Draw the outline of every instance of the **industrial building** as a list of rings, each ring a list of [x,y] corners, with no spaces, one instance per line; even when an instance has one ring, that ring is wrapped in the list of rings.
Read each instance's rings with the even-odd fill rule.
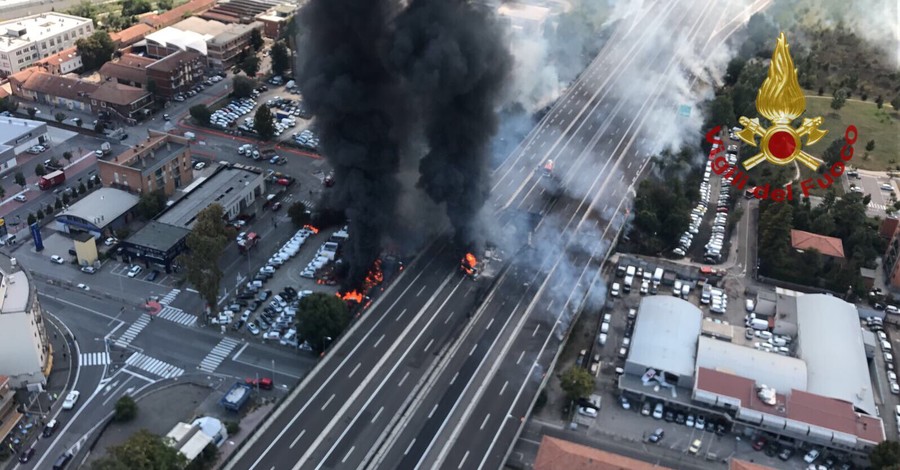
[[[166,273],[171,273],[175,259],[184,251],[186,245],[186,238],[189,232],[187,228],[166,224],[151,219],[143,228],[119,244],[125,256],[135,261],[139,260],[149,264],[157,264],[164,267]]]
[[[8,386],[12,388],[28,388],[32,390],[41,390],[52,367],[52,356],[40,305],[37,297],[34,283],[27,273],[13,266],[7,255],[0,255],[4,257],[0,264],[5,267],[0,271],[0,375],[8,377]]]
[[[0,66],[0,76],[5,77],[18,72],[31,66],[36,62],[65,50],[73,47],[78,39],[90,36],[94,31],[92,19],[51,12],[0,22]]]
[[[243,166],[220,165],[211,176],[197,182],[195,187],[191,188],[187,193],[164,211],[156,220],[161,223],[190,229],[200,211],[213,204],[218,204],[223,207],[226,219],[232,220],[252,206],[255,201],[265,193],[265,178],[261,171],[255,171]]]
[[[17,165],[16,155],[21,153],[33,145],[46,143],[50,140],[47,130],[47,125],[43,122],[12,117],[0,117],[0,172],[4,172]]]
[[[639,308],[631,346],[619,384],[623,394],[641,400],[663,401],[671,408],[717,415],[730,422],[734,431],[748,435],[764,432],[790,443],[805,443],[853,452],[864,453],[885,439],[884,425],[877,411],[866,355],[867,348],[856,307],[835,297],[822,294],[805,294],[781,289],[776,294],[766,296],[771,315],[795,332],[793,341],[780,355],[701,335],[700,311],[689,302],[670,296],[644,297]]]
[[[113,235],[114,230],[127,224],[131,210],[139,201],[139,197],[121,190],[110,188],[100,188],[89,194],[57,215],[55,221],[57,230],[70,234],[86,232],[97,238]]]

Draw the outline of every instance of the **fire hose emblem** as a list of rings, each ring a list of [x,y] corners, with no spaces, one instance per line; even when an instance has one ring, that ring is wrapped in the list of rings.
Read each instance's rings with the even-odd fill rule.
[[[806,145],[811,145],[822,139],[829,131],[819,129],[823,122],[823,117],[805,118],[799,128],[792,127],[792,122],[803,114],[806,108],[806,101],[798,82],[798,74],[791,57],[785,35],[781,33],[777,40],[767,76],[760,89],[756,101],[757,112],[773,124],[767,129],[760,124],[759,118],[740,117],[739,121],[743,128],[737,134],[740,139],[750,145],[759,148],[759,153],[743,161],[744,168],[749,170],[765,160],[776,165],[786,165],[796,160],[815,171],[824,161],[803,151],[801,138],[806,136]],[[756,137],[762,138],[758,145]]]

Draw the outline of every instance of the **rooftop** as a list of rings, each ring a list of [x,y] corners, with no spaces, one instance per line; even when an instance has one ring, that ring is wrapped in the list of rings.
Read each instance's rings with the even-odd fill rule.
[[[205,55],[207,54],[206,37],[195,32],[189,31],[185,31],[172,27],[167,27],[146,36],[147,41],[160,44],[166,47],[175,48],[182,50],[193,50]]]
[[[38,131],[43,127],[46,131],[46,123],[40,121],[36,121],[14,117],[0,117],[0,143],[13,142],[26,133]]]
[[[130,45],[143,39],[145,36],[153,31],[152,27],[143,23],[139,23],[124,30],[110,34],[111,39],[123,46]]]
[[[858,313],[855,306],[832,296],[821,294],[807,294],[797,298],[798,329],[799,333],[797,355],[807,363],[807,392],[846,401],[872,416],[877,415],[867,361],[865,355]]]
[[[41,71],[36,71],[30,74],[21,87],[30,91],[63,98],[75,101],[85,102],[89,100],[89,95],[94,92],[98,88],[97,84],[80,79],[46,73]]]
[[[146,17],[141,21],[155,28],[163,28],[176,23],[186,16],[190,16],[210,8],[215,4],[216,0],[192,0],[186,3],[159,14]]]
[[[188,228],[192,226],[198,213],[209,205],[216,203],[227,209],[244,196],[242,189],[262,176],[261,174],[241,169],[222,166],[212,175],[166,210],[156,221],[163,223]]]
[[[17,313],[26,311],[28,307],[29,293],[29,280],[24,272],[18,271],[10,274],[2,274],[0,281],[0,314],[7,313]]]
[[[159,60],[146,68],[150,70],[170,73],[177,68],[178,64],[195,60],[202,57],[202,55],[196,52],[188,51],[179,51]]]
[[[791,229],[791,245],[794,249],[803,251],[814,250],[824,255],[836,258],[844,258],[844,252],[841,239],[799,230]]]
[[[184,19],[171,27],[184,31],[190,31],[202,35],[208,39],[209,39],[225,31],[229,26],[225,24],[217,21],[206,20],[195,16]]]
[[[56,217],[68,216],[74,218],[81,219],[99,227],[103,227],[124,214],[138,203],[140,197],[121,190],[110,188],[101,188],[85,196],[82,200],[73,204]]]
[[[231,26],[210,40],[210,43],[218,45],[219,44],[225,44],[234,40],[246,34],[253,29],[261,29],[263,25],[259,21],[255,21],[249,24],[233,24],[228,26]]]
[[[541,441],[538,453],[533,466],[534,470],[556,470],[560,469],[571,470],[639,470],[660,469],[664,470],[668,467],[655,465],[618,454],[608,452],[572,442],[544,435]]]
[[[151,173],[166,164],[173,157],[182,153],[187,145],[187,139],[156,131],[150,131],[149,137],[136,145],[112,157],[106,157],[105,162],[116,165],[125,166],[139,170],[144,174]]]
[[[645,297],[641,300],[628,359],[629,361],[657,368],[688,377],[694,375],[695,356],[697,349],[697,341],[701,331],[702,314],[696,306],[684,300],[672,296],[658,295]]]
[[[111,81],[108,81],[101,84],[96,91],[91,94],[91,98],[98,101],[119,105],[127,106],[149,95],[147,91],[143,89]]]
[[[133,245],[144,247],[165,253],[182,240],[190,231],[186,228],[170,225],[153,220],[151,220],[144,227],[134,234],[129,237],[126,242]]]
[[[4,34],[0,39],[0,51],[13,51],[33,42],[40,41],[57,34],[77,28],[81,26],[93,24],[91,19],[53,12],[49,12],[7,21],[0,22],[0,34]]]
[[[73,48],[66,49],[38,61],[38,63],[51,64],[59,64],[75,58],[80,55],[76,47],[71,47]]]
[[[800,359],[780,355],[705,337],[700,337],[698,347],[697,366],[738,375],[754,380],[757,384],[764,384],[780,392],[784,392],[792,389],[807,390],[807,371],[806,364]]]

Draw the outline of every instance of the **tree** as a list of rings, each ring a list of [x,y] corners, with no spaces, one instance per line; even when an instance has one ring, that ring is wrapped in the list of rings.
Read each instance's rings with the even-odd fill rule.
[[[55,157],[50,157],[48,166],[51,168],[60,168],[61,166],[58,159]]]
[[[294,202],[288,209],[288,214],[295,226],[300,227],[307,225],[310,221],[310,215],[305,205],[301,202]]]
[[[896,441],[887,440],[881,442],[873,448],[869,455],[870,462],[873,469],[877,470],[884,469],[900,464],[900,444]]]
[[[94,126],[94,131],[97,133],[102,133],[105,129],[105,125],[102,121],[98,120]]]
[[[731,96],[727,94],[717,96],[713,101],[710,110],[709,124],[712,126],[723,126],[727,128],[731,128],[737,124],[733,103]]]
[[[725,86],[733,86],[737,81],[747,61],[739,57],[734,57],[728,63],[724,80]],[[274,47],[273,52],[274,54]],[[274,57],[273,62],[274,64]]]
[[[894,109],[896,111],[900,110],[900,95],[896,95],[890,102],[891,105]]]
[[[42,209],[38,209],[35,215],[38,220],[42,220],[45,216],[44,212]]]
[[[290,68],[290,56],[286,45],[281,41],[275,43],[271,49],[271,63],[272,73],[275,75],[281,75],[282,73]]]
[[[78,51],[82,57],[83,68],[85,72],[89,72],[99,69],[102,65],[110,60],[113,53],[116,49],[115,43],[111,39],[109,35],[106,31],[97,31],[87,38],[81,38],[76,41],[76,46]]]
[[[26,180],[24,176],[21,171],[17,171],[14,176],[14,182],[23,188],[27,185]]]
[[[65,151],[62,155],[62,156],[67,162],[71,164],[71,161],[73,157],[73,155],[71,151]]]
[[[867,151],[873,151],[875,148],[875,140],[873,139],[871,140],[869,140],[866,145],[865,148]]]
[[[36,216],[32,213],[29,213],[27,217],[27,224],[30,225],[34,224],[37,220]]]
[[[350,320],[350,315],[345,301],[336,296],[323,293],[315,293],[301,298],[296,319],[296,323],[298,335],[310,345],[317,354],[324,351],[328,344],[340,335],[349,324]]]
[[[834,92],[833,97],[831,104],[831,108],[835,110],[839,110],[846,104],[846,100],[849,94],[846,88],[840,88]]]
[[[880,95],[878,95],[875,100],[875,102],[877,106],[878,109],[882,109],[883,108],[884,100],[882,96]]]
[[[251,96],[255,85],[255,81],[247,77],[239,76],[234,76],[232,80],[232,88],[233,86],[232,96],[236,98],[246,98]]]
[[[115,402],[115,411],[114,420],[118,422],[127,422],[131,421],[136,417],[138,410],[137,404],[129,395],[124,395]]]
[[[120,470],[127,469],[140,470],[163,469],[177,469],[184,468],[187,464],[187,458],[172,446],[167,445],[163,437],[153,434],[146,430],[142,429],[131,436],[121,444],[107,449],[107,455],[91,464],[92,470]]]
[[[188,280],[206,301],[212,315],[216,312],[217,299],[223,274],[216,261],[221,257],[223,249],[227,244],[229,239],[224,222],[224,210],[220,204],[212,204],[201,211],[197,216],[195,224],[188,236],[186,242],[188,250],[181,257],[181,265],[185,267],[187,282]]]
[[[204,125],[209,125],[212,114],[211,110],[204,104],[199,104],[191,107],[188,111],[197,124]]]
[[[253,77],[258,73],[259,69],[259,58],[255,55],[250,55],[240,62],[239,68],[245,72],[247,76]]]
[[[594,390],[594,380],[590,373],[586,370],[579,367],[573,366],[566,370],[560,377],[561,387],[571,401],[572,400],[588,396]]]
[[[151,11],[152,8],[148,0],[124,0],[122,4],[122,16],[127,17],[134,16]]]
[[[34,107],[29,107],[27,110],[29,117],[34,118],[36,115],[38,110]]]
[[[84,0],[77,5],[67,10],[67,13],[72,15],[81,17],[92,18],[96,24],[96,16],[98,12],[96,8],[93,3],[88,0]]]
[[[19,102],[15,100],[11,97],[7,96],[7,97],[0,98],[0,112],[6,112],[13,113],[17,111],[19,106]]]
[[[68,205],[71,200],[71,197],[70,197],[68,192],[63,192],[62,196],[62,200],[64,205]]]
[[[254,129],[263,141],[270,140],[275,134],[275,129],[273,117],[268,106],[260,106],[255,114],[254,121]]]
[[[209,443],[201,452],[197,457],[188,464],[185,470],[206,470],[214,468],[214,465],[219,457],[219,449],[215,444]]]
[[[54,116],[55,120],[59,123],[61,123],[66,119],[67,115],[61,112],[57,112]]]
[[[137,205],[138,213],[145,219],[149,220],[156,216],[166,206],[166,196],[163,190],[156,190],[151,192],[142,194]]]
[[[63,206],[62,200],[58,197],[57,197],[55,201],[55,202],[54,206],[56,210],[61,210]]]
[[[172,9],[174,5],[174,1],[172,0],[157,0],[156,5],[157,3],[157,9],[162,10],[168,10]]]
[[[46,175],[48,173],[46,169],[42,163],[38,163],[35,168],[34,170],[35,174],[39,177]]]
[[[260,29],[254,28],[251,32],[250,40],[250,44],[256,52],[260,51],[264,44],[264,40],[262,36]]]
[[[6,193],[6,191],[4,187],[2,186],[0,186],[0,198],[1,198],[5,197]]]
[[[85,184],[82,182],[80,182],[77,188],[78,194],[82,195],[86,193],[87,191]]]

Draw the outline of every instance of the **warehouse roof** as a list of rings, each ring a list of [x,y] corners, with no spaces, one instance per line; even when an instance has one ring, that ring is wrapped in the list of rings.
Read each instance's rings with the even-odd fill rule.
[[[671,296],[649,296],[641,300],[633,335],[631,349],[628,357],[629,361],[685,376],[693,376],[697,343],[701,331],[702,313],[696,306],[684,300]]]
[[[872,416],[877,416],[869,370],[865,354],[858,313],[855,306],[835,297],[823,294],[807,294],[796,298],[797,306],[799,341],[798,356],[807,363],[807,392],[847,401]]]
[[[89,194],[79,201],[73,204],[67,209],[59,214],[58,217],[67,216],[84,220],[100,228],[104,227],[125,213],[136,205],[139,200],[139,196],[118,189],[110,188],[101,188]]]
[[[125,241],[130,244],[160,251],[164,253],[167,252],[190,233],[188,229],[151,220],[149,223]]]
[[[792,389],[807,390],[807,371],[806,364],[800,359],[780,355],[705,337],[700,337],[696,364],[698,368],[702,367],[732,374],[751,379],[758,384],[763,384],[773,388],[779,393],[785,393]]]

